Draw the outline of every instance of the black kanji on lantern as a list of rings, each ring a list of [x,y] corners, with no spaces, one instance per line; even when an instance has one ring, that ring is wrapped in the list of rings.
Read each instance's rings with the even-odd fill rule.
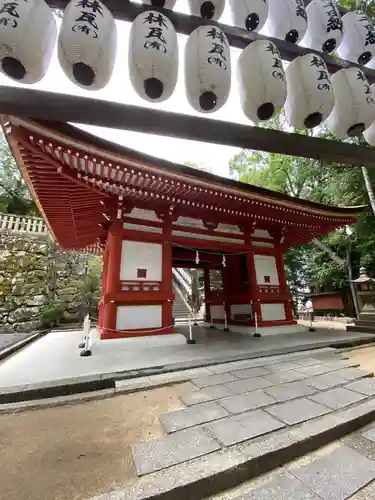
[[[0,8],[0,14],[4,14],[5,13],[10,15],[16,18],[19,18],[19,15],[16,9],[18,7],[18,3],[16,2],[9,2],[2,4]]]
[[[103,16],[103,6],[96,0],[79,0],[76,5],[77,7],[91,9],[93,13],[97,13]]]
[[[266,46],[266,49],[264,50],[271,52],[273,56],[274,55],[278,55],[276,56],[280,57],[280,53],[278,49],[274,44],[270,43]]]
[[[327,81],[328,82],[318,84],[317,88],[318,90],[327,91],[331,91],[331,84]]]
[[[151,27],[147,36],[145,37],[146,39],[151,38],[156,38],[162,42],[164,44],[166,44],[166,41],[163,34],[163,29],[158,27]]]
[[[365,88],[365,92],[366,96],[368,94],[372,94],[372,92],[371,88],[369,84],[365,84],[364,86]]]
[[[362,71],[357,71],[357,78],[356,78],[357,80],[366,81],[366,78]]]
[[[0,17],[0,25],[8,26],[14,28],[15,28],[18,26],[18,22],[14,19],[12,19],[4,17]]]
[[[82,24],[77,24],[72,27],[72,31],[74,32],[78,32],[83,33],[87,35],[92,35],[93,38],[96,39],[98,38],[98,33],[93,29],[86,25]]]
[[[160,27],[168,28],[166,18],[161,14],[156,15],[152,12],[149,12],[145,18],[144,17],[143,24],[147,23],[151,24],[155,23],[156,24]]]
[[[76,22],[80,22],[82,21],[86,22],[92,26],[93,28],[97,30],[98,28],[98,26],[96,22],[96,15],[97,14],[84,11],[81,11],[81,15],[79,18],[75,19]]]
[[[329,76],[327,71],[323,70],[319,70],[319,75],[317,79],[318,80],[329,80]]]
[[[303,0],[296,0],[296,13],[297,17],[302,17],[306,22],[307,20],[307,14],[305,8],[305,4],[304,6]]]
[[[219,40],[222,44],[227,45],[228,45],[226,36],[225,35],[222,31],[214,27],[208,31],[206,36],[207,38],[211,38],[214,40]]]
[[[326,0],[324,3],[325,11],[328,18],[326,28],[327,33],[338,30],[342,33],[343,29],[343,23],[340,15],[337,8],[332,0]]]
[[[374,105],[375,103],[375,101],[373,97],[372,96],[368,96],[366,99],[366,102],[369,104]]]
[[[147,40],[144,44],[144,47],[147,49],[154,49],[162,53],[163,54],[167,53],[167,49],[165,45],[157,40],[152,40],[148,41]]]
[[[310,63],[310,66],[319,67],[317,68],[321,67],[325,68],[325,64],[323,60],[323,59],[318,56],[313,56]]]

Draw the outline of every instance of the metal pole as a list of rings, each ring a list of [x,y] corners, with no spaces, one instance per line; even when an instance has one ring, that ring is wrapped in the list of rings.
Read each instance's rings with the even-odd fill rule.
[[[225,306],[225,303],[224,306],[224,315],[225,315],[224,319],[225,323],[224,326],[224,330],[225,332],[229,331],[227,319],[227,314]]]
[[[196,342],[193,338],[192,326],[192,322],[190,314],[189,316],[189,337],[187,341],[187,344],[195,344]]]
[[[254,337],[259,338],[261,337],[261,334],[259,333],[258,326],[258,316],[256,312],[254,313],[255,325],[255,332]]]

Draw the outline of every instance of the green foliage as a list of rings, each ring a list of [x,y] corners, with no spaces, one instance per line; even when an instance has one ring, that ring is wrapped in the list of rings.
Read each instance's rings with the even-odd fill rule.
[[[3,138],[0,138],[0,212],[10,213],[22,215],[39,215],[36,205],[31,196],[13,157],[8,145]]]
[[[249,151],[242,151],[230,161],[230,169],[232,176],[243,182],[249,183],[293,196],[324,204],[339,206],[347,206],[366,205],[369,201],[361,169],[353,167],[331,166],[315,160]],[[317,291],[329,291],[348,286],[348,276],[347,271],[334,262],[324,251],[312,245],[290,249],[285,258],[285,262],[289,284],[294,295],[308,286]],[[321,240],[327,245],[342,259],[349,258],[353,271],[353,276],[357,275],[361,264],[365,264],[371,274],[375,275],[375,218],[371,211],[360,217],[352,234],[348,235],[343,228],[333,232]],[[375,182],[375,172],[371,169],[370,176],[373,186]],[[325,131],[321,129],[320,134],[329,137]]]
[[[40,314],[40,322],[42,327],[46,328],[54,326],[56,324],[58,324],[63,315],[65,308],[63,304],[55,300],[51,300],[45,304],[41,307]]]

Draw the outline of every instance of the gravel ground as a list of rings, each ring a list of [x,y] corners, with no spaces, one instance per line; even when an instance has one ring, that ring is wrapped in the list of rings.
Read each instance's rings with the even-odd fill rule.
[[[192,384],[186,383],[70,406],[35,410],[9,415],[0,416],[0,500],[79,500],[120,487],[135,480],[135,473],[131,452],[131,445],[142,440],[152,440],[164,434],[157,419],[160,414],[184,408],[177,395],[192,389]]]

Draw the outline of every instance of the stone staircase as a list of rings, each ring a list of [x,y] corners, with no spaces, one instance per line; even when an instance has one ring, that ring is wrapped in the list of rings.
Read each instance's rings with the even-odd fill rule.
[[[375,380],[372,373],[359,368],[357,363],[331,351],[317,349],[312,354],[300,353],[226,363],[190,371],[190,380],[197,388],[192,392],[182,393],[180,399],[186,408],[159,416],[165,435],[157,440],[138,443],[131,448],[139,480],[130,487],[120,491],[122,500],[178,498],[184,500],[208,498],[240,485],[253,478],[279,468],[289,462],[333,442],[373,421],[375,416]],[[349,479],[357,478],[359,471],[347,471]],[[366,479],[358,484],[357,490],[370,480]],[[268,498],[280,498],[274,490]],[[106,496],[98,496],[95,500],[105,500]],[[238,500],[246,496],[234,496]],[[339,497],[347,499],[349,495]]]
[[[354,321],[354,325],[349,325],[345,328],[347,332],[355,332],[375,334],[375,314],[369,314],[365,313],[359,315],[359,319]]]
[[[173,306],[173,317],[176,323],[182,323],[186,322],[187,324],[190,314],[190,310],[177,289],[176,285],[174,285],[175,300]]]

